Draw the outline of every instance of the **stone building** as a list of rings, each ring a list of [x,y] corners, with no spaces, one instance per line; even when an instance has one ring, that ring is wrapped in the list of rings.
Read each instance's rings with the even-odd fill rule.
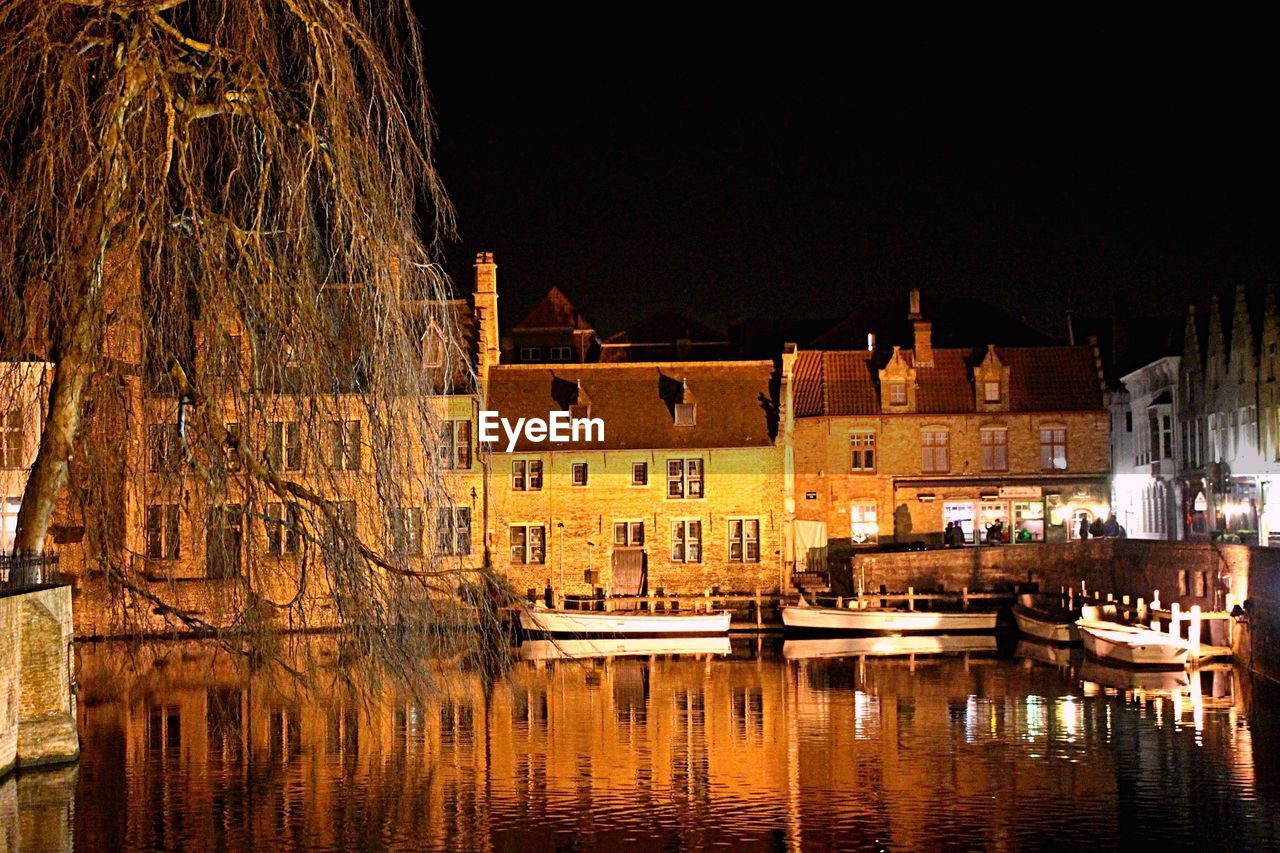
[[[1165,356],[1121,377],[1122,388],[1110,392],[1112,451],[1112,509],[1129,537],[1171,540],[1183,538],[1183,521],[1180,511],[1178,476],[1180,461],[1184,455],[1185,432],[1180,417],[1182,411],[1181,356]]]
[[[565,293],[559,288],[553,286],[530,312],[513,327],[509,339],[503,346],[504,354],[503,360],[509,363],[581,363],[598,360],[601,343],[592,323],[583,316]]]
[[[795,373],[795,489],[797,536],[802,550],[829,548],[832,556],[879,543],[917,541],[939,545],[947,523],[960,526],[968,545],[983,542],[988,527],[1003,521],[1004,538],[1011,542],[1061,541],[1075,536],[1080,518],[1090,521],[1108,514],[1108,421],[1095,354],[1090,347],[1046,346],[967,348],[934,348],[931,323],[921,315],[918,292],[912,292],[910,316],[914,334],[911,348],[799,352]]]

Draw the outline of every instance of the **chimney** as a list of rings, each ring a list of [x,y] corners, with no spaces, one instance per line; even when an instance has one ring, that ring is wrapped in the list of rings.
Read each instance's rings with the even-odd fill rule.
[[[478,332],[476,369],[482,398],[486,395],[489,368],[500,363],[500,346],[497,303],[496,276],[497,267],[491,252],[483,251],[477,253],[475,263],[475,285],[474,306],[476,327]]]
[[[867,352],[874,352],[875,348],[875,336],[874,332],[869,332],[867,335]]]
[[[910,293],[910,310],[909,319],[913,320],[914,338],[914,361],[917,366],[932,366],[931,322],[923,320],[920,308],[920,293],[918,289],[912,289]]]

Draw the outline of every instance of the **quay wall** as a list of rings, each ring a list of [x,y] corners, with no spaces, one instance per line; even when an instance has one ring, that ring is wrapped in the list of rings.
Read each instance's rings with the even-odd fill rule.
[[[79,755],[72,647],[72,594],[69,586],[51,586],[0,595],[0,777],[10,770],[75,760]]]

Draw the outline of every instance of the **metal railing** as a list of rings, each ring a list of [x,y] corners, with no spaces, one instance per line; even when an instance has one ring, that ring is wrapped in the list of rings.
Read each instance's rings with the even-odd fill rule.
[[[55,554],[33,555],[14,555],[0,554],[0,589],[16,589],[57,582],[59,557]]]

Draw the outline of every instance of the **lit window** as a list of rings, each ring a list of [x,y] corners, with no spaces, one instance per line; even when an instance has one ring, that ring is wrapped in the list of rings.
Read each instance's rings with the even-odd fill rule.
[[[586,486],[588,482],[588,464],[585,462],[576,462],[571,464],[571,482],[573,486]]]
[[[512,525],[509,529],[510,550],[512,563],[521,564],[542,564],[546,563],[545,546],[545,527],[540,525]]]
[[[874,432],[867,431],[850,433],[850,449],[851,459],[850,470],[855,471],[864,471],[871,472],[875,471],[876,436]]]
[[[877,506],[875,502],[855,502],[850,507],[851,531],[852,542],[856,544],[875,544],[878,540]]]
[[[922,471],[932,473],[948,473],[950,469],[949,458],[949,434],[947,430],[927,429],[921,432],[922,460]]]
[[[728,527],[729,562],[747,562],[752,563],[759,562],[759,519],[729,519]]]
[[[1047,470],[1063,470],[1067,469],[1066,450],[1066,428],[1045,428],[1040,430],[1041,456],[1041,468]]]
[[[1003,428],[981,429],[982,469],[986,471],[1007,471],[1007,430]]]
[[[677,521],[672,523],[672,541],[671,558],[673,562],[694,563],[701,563],[701,521],[695,520]]]
[[[997,379],[996,381],[986,381],[983,383],[984,391],[984,403],[999,403],[1001,399],[1001,392],[1000,383]]]

